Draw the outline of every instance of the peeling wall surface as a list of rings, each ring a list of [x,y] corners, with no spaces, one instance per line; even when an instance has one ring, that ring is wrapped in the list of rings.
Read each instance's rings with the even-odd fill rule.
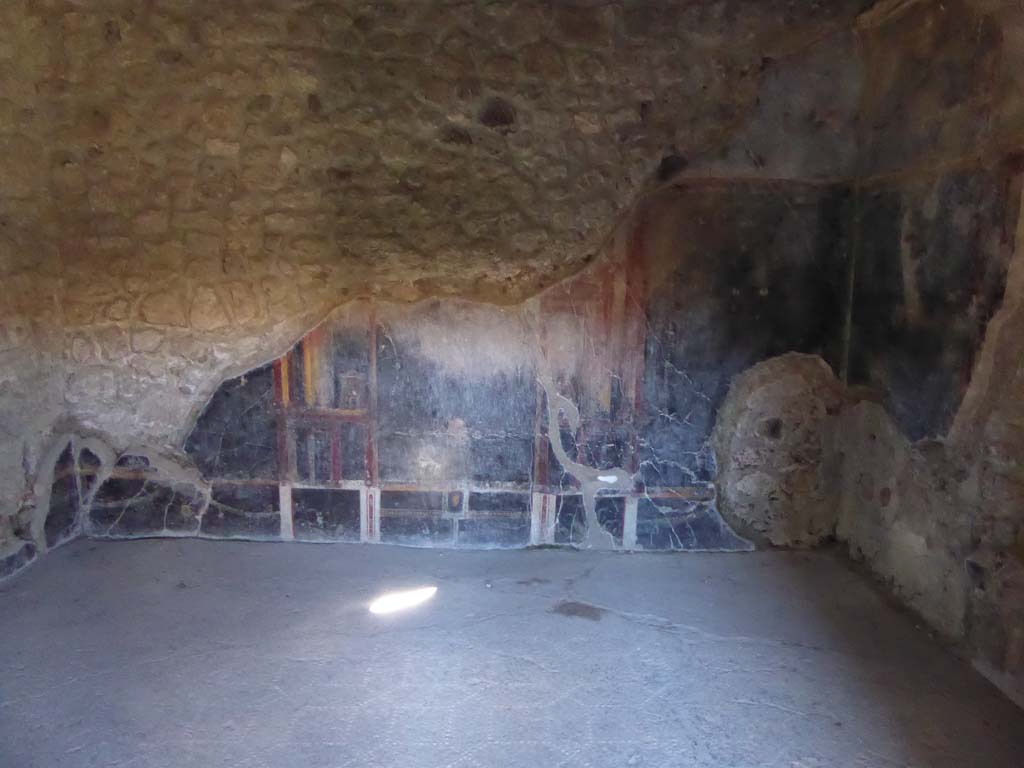
[[[829,356],[839,345],[842,313],[839,301],[846,267],[832,217],[837,191],[829,186],[748,182],[741,184],[682,183],[661,193],[616,238],[606,257],[580,275],[514,308],[438,299],[405,307],[370,300],[347,305],[305,337],[286,356],[225,383],[204,410],[184,447],[232,513],[223,521],[247,536],[260,529],[231,498],[258,485],[266,509],[284,512],[273,536],[431,544],[513,545],[560,543],[664,549],[743,549],[748,547],[717,515],[710,433],[732,374],[785,348]],[[767,221],[779,234],[772,244],[762,240]]]
[[[186,430],[176,461],[159,460],[155,451],[135,446],[106,467],[84,509],[84,529],[91,536],[125,538],[160,535],[392,542],[417,545],[516,546],[540,544],[683,550],[749,550],[719,515],[715,482],[718,472],[710,435],[732,376],[779,352],[793,349],[835,361],[841,345],[843,287],[848,269],[841,213],[849,203],[849,189],[827,183],[681,180],[655,195],[618,229],[602,257],[578,275],[515,307],[439,298],[407,305],[373,299],[347,302],[283,355],[223,383]]]
[[[829,366],[818,356],[789,353],[753,366],[734,379],[727,398],[717,416],[714,443],[719,469],[718,482],[720,501],[731,520],[754,539],[777,546],[813,546],[834,537],[839,499],[836,416],[844,403],[842,388]]]
[[[175,0],[75,2],[11,0],[0,7],[0,457],[0,558],[26,559],[35,518],[45,515],[33,490],[47,470],[46,455],[67,432],[103,436],[119,453],[140,445],[165,454],[179,451],[194,419],[221,382],[283,354],[334,308],[362,296],[396,304],[445,295],[515,307],[600,258],[618,219],[649,191],[676,178],[832,179],[848,177],[855,161],[854,119],[861,81],[851,25],[862,0],[823,4],[732,0],[712,6],[672,0],[622,5],[593,2],[318,2],[314,0],[246,0],[225,6]]]
[[[225,7],[195,2],[9,2],[0,9],[0,577],[72,537],[203,536],[482,547],[558,544],[631,549],[746,550],[755,543],[807,547],[837,538],[934,627],[966,644],[981,669],[1009,693],[1024,699],[1024,417],[1021,201],[1024,124],[1024,10],[991,0],[795,2],[384,3],[248,0]]]
[[[885,393],[885,405],[906,435],[914,440],[947,434],[969,384],[975,360],[989,320],[1002,303],[1009,261],[1013,253],[1020,187],[1016,162],[988,167],[865,182],[858,195],[858,247],[855,257],[855,284],[853,292],[850,383],[870,385]]]
[[[867,82],[859,116],[861,148],[852,239],[854,276],[849,372],[856,396],[840,417],[842,483],[838,534],[901,598],[947,636],[965,640],[980,669],[1018,701],[1024,701],[1024,441],[1022,361],[1024,316],[1021,312],[1021,140],[1024,135],[1024,97],[1020,76],[1024,45],[1024,11],[1011,3],[953,2],[879,3],[857,25]]]

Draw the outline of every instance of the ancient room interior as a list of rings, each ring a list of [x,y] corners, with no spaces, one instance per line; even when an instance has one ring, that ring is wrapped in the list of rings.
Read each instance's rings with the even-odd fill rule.
[[[0,24],[0,767],[390,767],[1021,768],[1024,752],[1024,4],[1001,0],[3,0]]]

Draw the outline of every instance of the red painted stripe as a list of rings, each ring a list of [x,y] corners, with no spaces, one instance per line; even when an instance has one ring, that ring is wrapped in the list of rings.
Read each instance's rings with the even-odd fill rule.
[[[336,484],[342,482],[342,451],[341,430],[341,426],[335,426],[331,433],[331,481]]]

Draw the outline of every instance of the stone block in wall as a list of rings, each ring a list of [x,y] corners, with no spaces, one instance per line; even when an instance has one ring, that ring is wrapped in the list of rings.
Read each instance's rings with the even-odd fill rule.
[[[835,422],[843,400],[842,389],[828,365],[817,356],[788,354],[757,364],[734,380],[718,416],[714,438],[720,473],[717,481],[721,508],[725,517],[743,533],[776,546],[813,546],[834,535],[837,520],[838,496],[838,464],[834,449]]]
[[[140,305],[141,315],[146,322],[159,326],[188,327],[187,308],[187,299],[183,290],[173,289],[172,290],[158,291],[145,296]]]

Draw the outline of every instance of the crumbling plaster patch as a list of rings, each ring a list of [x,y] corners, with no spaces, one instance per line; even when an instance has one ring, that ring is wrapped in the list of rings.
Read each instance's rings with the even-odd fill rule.
[[[339,303],[370,293],[401,301],[448,294],[512,304],[578,270],[596,253],[614,220],[645,187],[677,176],[725,175],[835,178],[849,169],[858,68],[838,52],[848,46],[855,0],[795,12],[785,3],[742,3],[744,13],[681,2],[647,3],[634,7],[584,2],[570,9],[541,2],[516,3],[316,3],[258,0],[244,11],[195,2],[130,3],[102,0],[84,7],[13,0],[0,7],[0,173],[0,276],[4,281],[0,335],[0,531],[7,531],[52,425],[66,415],[124,446],[133,441],[173,447],[218,382],[282,351]],[[825,58],[842,72],[842,100],[829,90],[827,114],[808,64]],[[800,111],[825,117],[803,120],[771,106],[781,92],[799,96]],[[761,134],[785,138],[786,157],[752,146]]]
[[[723,514],[741,531],[771,545],[806,547],[817,545],[835,534],[839,497],[837,485],[838,465],[835,453],[835,419],[844,400],[844,391],[827,364],[817,356],[788,354],[755,365],[733,380],[728,396],[719,412],[713,437],[719,470],[718,485]]]
[[[839,534],[898,595],[947,636],[965,640],[978,667],[1012,697],[1024,701],[1024,596],[1021,574],[1024,569],[1024,481],[1019,458],[1024,455],[1024,373],[1021,366],[1024,332],[1019,148],[1024,134],[1024,108],[1019,75],[1024,14],[1017,5],[971,0],[940,2],[885,2],[863,18],[857,29],[867,77],[860,110],[860,173],[863,191],[887,185],[898,194],[939,187],[939,183],[986,179],[975,193],[924,202],[923,219],[946,218],[948,237],[930,238],[926,226],[916,234],[904,220],[899,255],[927,260],[928,270],[903,262],[904,270],[917,269],[904,289],[914,295],[921,278],[932,281],[946,269],[959,269],[957,248],[946,245],[960,237],[971,243],[964,263],[969,267],[947,292],[979,290],[981,265],[987,257],[1007,271],[994,307],[975,300],[966,313],[980,333],[967,371],[954,355],[925,372],[950,376],[960,393],[945,429],[912,443],[896,425],[899,419],[872,400],[884,401],[889,393],[882,391],[843,412],[841,419],[842,483]],[[921,314],[922,304],[910,302],[905,310]],[[906,396],[914,397],[913,381]]]
[[[146,535],[173,536],[200,536],[203,517],[209,508],[211,487],[185,457],[163,453],[144,446],[135,446],[124,451],[115,462],[105,462],[103,471],[94,482],[83,517],[83,530],[87,535],[99,538],[131,537],[130,529],[126,534],[121,524],[132,503],[121,503],[118,513],[105,525],[96,525],[96,510],[100,505],[106,482],[124,482],[124,478],[139,479],[138,497],[155,489],[164,492],[167,498],[161,509],[155,510],[162,517],[162,525],[146,527]],[[174,517],[184,524],[176,527],[168,521]]]
[[[965,572],[965,557],[970,549],[975,505],[971,503],[967,473],[940,441],[909,442],[879,405],[864,401],[845,410],[836,427],[842,436],[842,482],[839,489],[839,512],[838,537],[849,545],[852,555],[865,560],[876,573],[888,581],[899,596],[947,636],[960,639],[964,634],[968,585]]]

